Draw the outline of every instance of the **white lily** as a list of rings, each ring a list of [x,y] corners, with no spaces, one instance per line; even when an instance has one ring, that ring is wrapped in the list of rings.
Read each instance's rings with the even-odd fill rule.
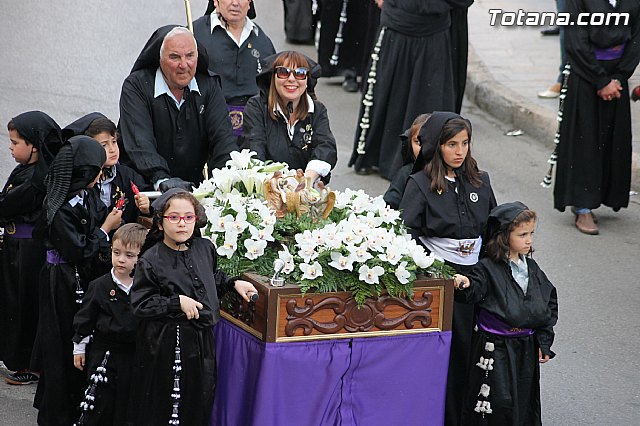
[[[274,241],[273,232],[275,227],[271,226],[268,226],[264,228],[260,229],[251,224],[250,223],[248,227],[251,234],[251,238],[257,240]]]
[[[230,153],[230,159],[226,163],[227,166],[235,167],[238,169],[245,169],[249,168],[251,161],[251,157],[257,155],[257,153],[248,149],[244,149],[240,152],[234,151]]]

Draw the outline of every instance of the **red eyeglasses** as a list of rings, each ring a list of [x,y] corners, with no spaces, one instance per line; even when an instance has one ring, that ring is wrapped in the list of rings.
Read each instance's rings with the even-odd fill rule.
[[[182,216],[175,214],[170,214],[162,217],[166,219],[171,223],[174,224],[178,224],[182,219],[187,224],[191,224],[195,222],[197,220],[197,216],[193,214],[188,214],[184,216]]]
[[[291,74],[293,73],[295,80],[302,80],[306,79],[309,71],[307,67],[300,67],[293,69],[283,66],[276,66],[275,69],[275,73],[278,78],[283,79],[288,79]]]

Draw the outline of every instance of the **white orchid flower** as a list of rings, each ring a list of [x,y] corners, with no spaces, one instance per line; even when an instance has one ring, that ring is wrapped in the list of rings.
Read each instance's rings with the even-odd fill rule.
[[[379,284],[379,277],[383,275],[385,271],[381,266],[376,266],[370,269],[367,265],[363,265],[358,269],[359,275],[359,279],[369,284]]]
[[[365,262],[373,257],[368,251],[365,242],[359,246],[348,246],[347,248],[352,255],[355,261],[361,263]]]
[[[237,249],[237,245],[236,241],[232,241],[225,239],[224,243],[221,246],[217,247],[216,251],[218,255],[230,258],[233,256]]]
[[[410,272],[406,270],[407,263],[408,262],[404,261],[400,263],[396,269],[395,274],[398,280],[401,284],[406,284],[409,282]]]
[[[318,277],[323,276],[323,272],[321,266],[317,261],[310,265],[307,263],[302,263],[299,267],[303,274],[302,278],[305,279],[313,280]]]
[[[256,259],[264,254],[264,250],[267,246],[267,242],[263,240],[258,241],[251,239],[247,239],[244,241],[244,245],[247,250],[245,257],[251,260],[255,260]]]
[[[306,262],[308,263],[313,260],[317,258],[318,252],[314,249],[316,248],[315,244],[311,243],[305,243],[303,244],[298,244],[300,249],[298,252],[298,256],[302,258]]]
[[[248,227],[251,234],[251,238],[257,240],[274,241],[273,233],[274,227],[272,226],[268,226],[264,228],[260,229],[250,223]]]
[[[342,270],[346,270],[353,271],[353,260],[352,256],[345,256],[339,252],[331,252],[330,254],[332,261],[327,264],[335,269]]]
[[[386,252],[378,254],[378,256],[380,259],[393,265],[396,265],[402,258],[402,254],[397,246],[390,245],[386,247]]]
[[[233,220],[227,224],[233,230],[239,234],[243,232],[249,225],[249,223],[247,220],[247,214],[245,210],[241,210]]]

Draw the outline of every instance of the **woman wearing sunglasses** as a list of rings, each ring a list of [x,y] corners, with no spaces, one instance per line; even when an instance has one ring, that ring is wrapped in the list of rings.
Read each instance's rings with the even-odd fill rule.
[[[292,51],[286,51],[266,58],[266,68],[256,79],[261,94],[251,98],[246,105],[243,138],[243,147],[255,151],[260,159],[287,163],[291,169],[302,169],[314,182],[321,178],[326,183],[329,179],[330,172],[337,162],[337,151],[335,139],[331,132],[326,107],[315,98],[314,88],[321,68],[310,59],[300,53]]]

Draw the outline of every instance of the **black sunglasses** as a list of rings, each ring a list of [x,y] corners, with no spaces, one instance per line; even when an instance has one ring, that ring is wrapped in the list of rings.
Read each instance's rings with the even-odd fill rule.
[[[283,66],[276,66],[275,69],[275,73],[278,78],[283,79],[288,79],[291,74],[293,73],[295,80],[303,80],[307,78],[308,72],[308,68],[304,67],[300,67],[293,69]]]

